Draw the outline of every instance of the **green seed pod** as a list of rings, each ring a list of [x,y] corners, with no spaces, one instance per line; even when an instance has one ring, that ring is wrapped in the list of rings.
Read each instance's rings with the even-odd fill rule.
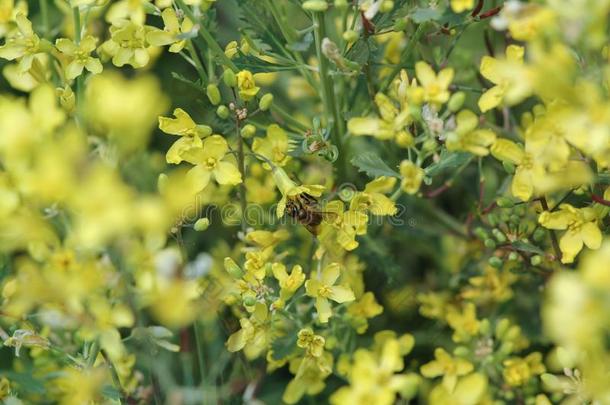
[[[502,267],[503,263],[503,262],[500,258],[493,256],[495,257],[491,257],[488,261],[489,265],[493,267],[498,269]]]
[[[514,202],[511,198],[507,197],[499,197],[496,201],[497,205],[502,208],[510,208],[514,206]]]
[[[225,105],[221,105],[217,107],[216,114],[222,119],[226,119],[229,117],[230,113],[229,109]]]
[[[480,323],[480,333],[484,335],[488,335],[490,332],[491,327],[488,319],[483,319]]]
[[[165,173],[161,173],[158,177],[157,184],[158,190],[162,193],[163,193],[166,187],[168,179],[168,177]]]
[[[499,243],[503,243],[506,242],[507,239],[503,232],[502,233],[498,228],[492,230],[492,233],[495,238]]]
[[[485,239],[484,244],[487,248],[491,249],[495,249],[497,245],[496,246],[496,242],[492,239]]]
[[[274,98],[273,94],[269,93],[267,93],[261,98],[259,103],[259,107],[261,111],[267,111],[272,105]]]
[[[247,139],[252,137],[254,136],[256,132],[256,128],[254,125],[250,124],[246,124],[241,130],[240,133],[242,137]]]
[[[468,357],[470,353],[470,351],[467,347],[463,346],[458,346],[453,350],[453,354],[456,356],[461,357]]]
[[[237,85],[237,81],[235,73],[230,69],[226,69],[223,73],[223,82],[229,87],[234,87]]]
[[[408,19],[404,18],[399,18],[401,19],[396,20],[394,24],[393,29],[394,31],[399,32],[403,31],[407,28],[408,24]]]
[[[201,218],[197,220],[194,225],[194,229],[197,231],[206,231],[210,224],[210,222],[208,218]]]
[[[233,277],[237,279],[242,277],[243,273],[242,269],[235,262],[232,258],[228,257],[227,256],[224,260],[224,267],[227,272],[228,273]]]
[[[206,90],[206,94],[208,98],[212,105],[217,105],[220,103],[221,99],[221,95],[218,86],[215,84],[211,83],[207,86]]]
[[[328,5],[326,1],[322,0],[308,0],[304,2],[302,6],[304,10],[308,11],[317,12],[322,12],[327,10],[328,9]]]
[[[342,37],[346,42],[351,43],[352,43],[358,40],[359,36],[359,35],[356,31],[352,30],[347,30],[343,33]]]
[[[466,96],[465,92],[460,91],[455,93],[450,97],[450,98],[448,102],[448,109],[452,112],[456,112],[460,109],[461,109],[464,104]]]
[[[503,318],[496,324],[495,333],[496,338],[502,340],[505,334],[510,326],[510,322],[507,318]]]
[[[542,262],[543,258],[539,255],[535,255],[531,257],[530,261],[531,265],[536,266],[540,265]]]
[[[515,167],[513,163],[505,161],[502,162],[503,167],[508,174],[513,174],[515,171]]]

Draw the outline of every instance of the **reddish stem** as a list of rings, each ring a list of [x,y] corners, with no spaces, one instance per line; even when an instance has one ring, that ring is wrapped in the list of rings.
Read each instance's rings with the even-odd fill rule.
[[[482,8],[484,4],[484,0],[479,0],[476,6],[472,12],[471,15],[471,17],[475,17],[478,15]]]
[[[593,201],[594,201],[597,203],[610,207],[610,201],[605,199],[602,197],[598,195],[594,194],[591,195]]]
[[[480,14],[478,18],[481,20],[484,19],[491,17],[497,14],[501,11],[502,7],[503,6],[499,6],[485,12],[485,13]]]

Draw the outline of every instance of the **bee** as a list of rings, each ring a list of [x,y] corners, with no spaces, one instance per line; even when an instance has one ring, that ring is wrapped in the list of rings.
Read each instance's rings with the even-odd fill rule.
[[[319,227],[323,220],[326,213],[320,210],[320,206],[318,200],[308,193],[302,193],[287,200],[285,214],[297,221],[307,229],[312,235],[317,236],[319,232]]]

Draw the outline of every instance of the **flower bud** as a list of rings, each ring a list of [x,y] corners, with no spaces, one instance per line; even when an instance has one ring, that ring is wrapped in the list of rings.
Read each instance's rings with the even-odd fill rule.
[[[467,347],[463,346],[458,346],[453,350],[453,354],[458,357],[468,357],[470,353],[469,349]]]
[[[225,84],[229,87],[234,87],[237,85],[237,81],[235,73],[230,69],[226,69],[223,73],[223,80]]]
[[[380,12],[383,13],[391,12],[394,7],[394,1],[390,0],[384,0],[381,4],[380,8]]]
[[[507,162],[502,162],[503,167],[505,171],[509,174],[513,174],[515,171],[515,166],[513,163]]]
[[[231,59],[237,55],[238,51],[238,45],[237,41],[230,41],[225,48],[224,52],[226,56],[230,59]]]
[[[328,5],[326,1],[322,0],[308,0],[304,2],[302,6],[304,10],[308,11],[317,12],[322,12],[327,10],[328,9]]]
[[[243,274],[243,272],[241,269],[233,259],[227,256],[224,260],[224,267],[228,274],[235,278],[241,278]]]
[[[510,254],[508,256],[508,260],[511,261],[517,261],[519,257],[519,254],[515,252],[510,252]]]
[[[510,321],[506,318],[502,318],[496,325],[495,332],[496,337],[501,340],[502,340],[510,325]]]
[[[240,133],[242,137],[247,139],[252,137],[254,136],[256,132],[256,128],[254,125],[250,124],[246,124],[241,130]]]
[[[483,335],[488,335],[490,332],[491,327],[490,323],[488,319],[483,319],[480,323],[480,328],[479,332]]]
[[[503,263],[501,259],[497,257],[493,256],[495,257],[491,257],[488,261],[489,265],[493,267],[498,269],[502,267]]]
[[[499,243],[503,243],[506,242],[507,239],[503,232],[502,232],[498,229],[494,229],[493,228],[492,233],[495,238]]]
[[[260,99],[259,103],[259,107],[261,111],[267,111],[271,106],[273,102],[274,98],[273,94],[269,93],[267,93]]]
[[[481,227],[476,227],[473,232],[474,232],[475,235],[481,239],[487,239],[488,237],[487,232]]]
[[[221,119],[227,119],[229,116],[230,112],[228,108],[224,105],[221,105],[217,108],[216,113]]]
[[[339,9],[343,9],[348,7],[348,3],[347,0],[335,0],[334,2],[334,6]]]
[[[496,200],[496,204],[501,208],[510,208],[514,206],[514,202],[511,198],[505,197],[500,197]]]
[[[542,262],[542,257],[539,255],[535,255],[531,257],[530,262],[532,266],[537,266],[541,264]]]
[[[543,229],[538,228],[534,232],[532,236],[532,239],[536,242],[540,242],[544,240],[546,233],[547,232]]]
[[[212,105],[217,105],[221,102],[221,97],[220,92],[217,85],[212,83],[209,83],[206,89],[206,94],[208,98]]]
[[[243,304],[246,306],[254,306],[256,303],[256,297],[252,295],[247,295],[243,297]]]
[[[201,218],[197,220],[194,225],[194,229],[197,231],[206,231],[210,224],[210,222],[208,218]]]
[[[359,36],[359,35],[356,31],[352,30],[348,30],[343,33],[342,37],[346,42],[351,43],[352,43],[358,40]]]
[[[466,95],[464,92],[460,91],[455,93],[450,97],[450,98],[448,102],[448,109],[452,112],[457,112],[464,104]]]
[[[489,238],[490,239],[485,239],[484,243],[485,247],[489,248],[490,249],[495,249],[496,247],[496,242],[494,240]]]
[[[161,193],[163,193],[166,187],[168,181],[168,177],[165,173],[161,173],[158,177],[157,181],[157,185],[158,189]]]

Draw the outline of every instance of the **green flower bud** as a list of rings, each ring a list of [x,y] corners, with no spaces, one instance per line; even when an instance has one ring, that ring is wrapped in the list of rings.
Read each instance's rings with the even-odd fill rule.
[[[436,149],[437,145],[437,143],[435,139],[430,138],[430,139],[425,140],[422,146],[422,150],[425,151],[432,151]]]
[[[448,109],[452,112],[456,112],[460,109],[461,109],[464,104],[465,99],[466,95],[464,92],[460,91],[455,93],[450,97],[450,98],[448,102]]]
[[[163,193],[166,187],[168,179],[168,177],[165,173],[161,173],[158,177],[157,184],[158,190],[162,193]]]
[[[469,349],[467,347],[463,346],[458,346],[453,350],[453,354],[458,357],[468,357],[470,353]]]
[[[250,138],[254,136],[256,132],[256,128],[254,125],[250,124],[246,124],[241,130],[240,133],[243,138]]]
[[[204,231],[209,227],[210,223],[209,219],[207,218],[201,218],[197,220],[194,225],[194,229],[197,231]]]
[[[271,106],[273,102],[274,98],[273,94],[269,93],[267,93],[261,98],[259,103],[259,107],[261,111],[267,111]]]
[[[487,248],[491,249],[495,249],[496,247],[496,242],[492,239],[485,239],[484,244]]]
[[[347,0],[335,0],[334,2],[334,6],[339,9],[343,9],[347,7],[348,5],[348,4]]]
[[[503,318],[496,324],[495,333],[496,338],[502,340],[505,334],[510,326],[510,322],[507,318]]]
[[[490,332],[491,327],[490,323],[488,319],[483,319],[480,323],[480,333],[484,335],[488,335]]]
[[[514,202],[511,198],[507,197],[499,197],[496,201],[497,205],[502,208],[510,208],[514,206]]]
[[[349,43],[351,43],[357,41],[359,37],[359,35],[356,31],[352,30],[348,30],[344,32],[342,36],[345,41]]]
[[[233,259],[227,256],[224,260],[224,267],[227,272],[228,273],[233,277],[237,279],[242,277],[243,273],[241,269]]]
[[[328,5],[326,1],[322,0],[308,0],[304,2],[302,6],[304,10],[308,11],[317,12],[322,12],[327,10],[328,9]]]
[[[503,262],[500,258],[493,256],[495,257],[491,257],[488,261],[489,265],[493,267],[498,269],[502,267],[503,263]]]
[[[515,345],[511,342],[505,342],[500,346],[499,350],[501,352],[499,353],[506,354],[506,355],[512,353],[514,346]]]
[[[217,85],[215,84],[209,83],[206,89],[206,94],[208,98],[212,105],[217,105],[220,103],[221,99],[221,95]]]
[[[483,240],[488,238],[488,235],[486,231],[481,227],[476,227],[474,230],[474,234],[481,239],[483,239]]]
[[[519,257],[519,254],[515,252],[510,252],[510,254],[508,256],[508,260],[513,261],[517,261]]]
[[[492,233],[495,238],[499,243],[503,243],[506,242],[507,239],[503,232],[502,232],[498,229],[494,229],[493,228]]]
[[[496,214],[492,213],[489,213],[487,217],[488,221],[491,226],[497,226],[498,222],[498,218]]]
[[[538,255],[535,255],[531,257],[530,261],[531,265],[536,266],[540,265],[541,264],[543,259],[542,256]]]
[[[381,5],[380,8],[380,12],[383,13],[391,12],[394,7],[394,1],[390,0],[384,0]]]
[[[226,69],[223,73],[223,82],[229,87],[235,87],[237,84],[237,79],[235,73],[230,69]]]
[[[546,235],[546,231],[543,229],[539,228],[535,230],[531,238],[536,242],[542,242],[544,239]]]
[[[230,112],[227,106],[223,105],[221,105],[217,107],[216,114],[222,119],[226,119],[229,117],[230,113]]]

